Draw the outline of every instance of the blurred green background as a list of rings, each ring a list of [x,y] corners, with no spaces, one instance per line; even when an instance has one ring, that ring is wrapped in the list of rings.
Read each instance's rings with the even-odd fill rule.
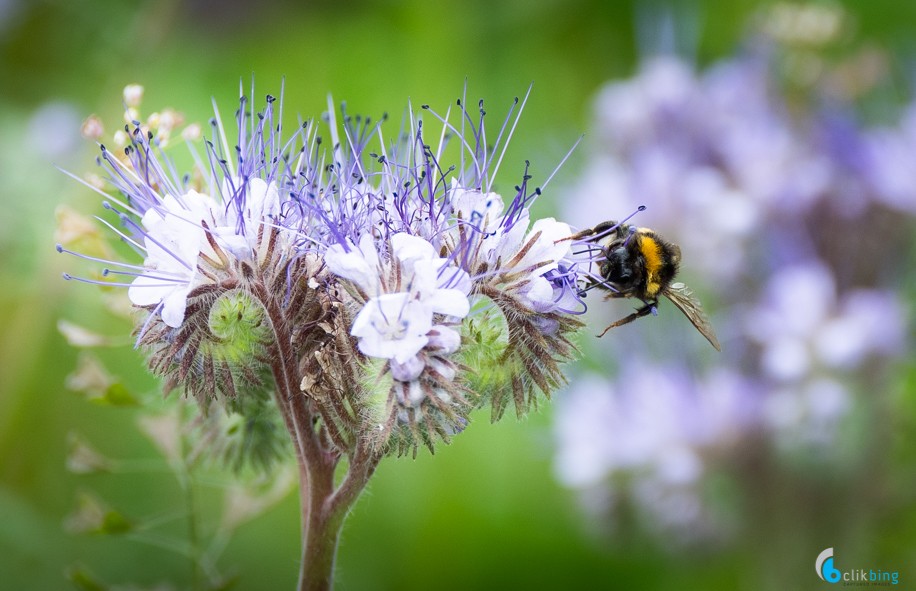
[[[525,157],[531,160],[536,181],[545,177],[589,124],[593,92],[607,80],[632,74],[639,54],[636,22],[666,4],[598,0],[470,1],[459,3],[381,0],[291,2],[59,0],[0,0],[0,283],[0,587],[7,589],[69,589],[64,571],[74,563],[84,564],[102,580],[150,587],[165,580],[186,589],[191,575],[186,561],[168,551],[118,538],[69,535],[62,527],[79,491],[91,490],[129,515],[142,518],[182,507],[181,489],[164,473],[80,476],[65,470],[68,433],[80,432],[100,451],[114,457],[157,458],[155,448],[136,428],[137,411],[90,405],[63,385],[78,356],[56,329],[59,319],[68,319],[107,334],[128,334],[129,325],[100,309],[97,290],[60,280],[75,262],[54,252],[55,207],[65,203],[84,213],[100,212],[99,197],[54,169],[55,165],[81,175],[92,170],[93,147],[79,136],[79,123],[92,112],[109,122],[120,121],[122,87],[131,82],[146,86],[145,110],[172,106],[190,121],[208,121],[213,96],[227,114],[236,104],[239,82],[256,77],[258,94],[276,93],[284,76],[286,108],[310,118],[325,110],[328,91],[354,111],[375,116],[387,111],[397,123],[408,99],[446,110],[468,80],[470,98],[484,97],[497,114],[534,81],[534,89],[503,172],[505,184],[515,183]],[[748,530],[729,547],[673,552],[622,526],[613,540],[590,534],[572,493],[561,488],[552,474],[551,410],[548,406],[522,423],[511,417],[492,427],[485,415],[435,456],[385,461],[346,525],[338,559],[339,589],[610,588],[679,589],[752,589],[795,580],[799,589],[815,587],[810,556],[791,546],[759,556],[756,550],[793,539],[791,528],[770,540]],[[293,494],[238,531],[219,563],[222,571],[239,574],[236,589],[291,589],[298,571],[298,504]],[[916,3],[904,0],[844,1],[860,35],[884,44],[893,54],[912,60],[916,30]],[[701,65],[733,51],[744,35],[746,19],[761,5],[756,1],[714,0],[692,3]],[[877,516],[864,530],[899,563],[916,544],[916,509]],[[99,353],[134,391],[154,391],[139,354],[127,346]],[[770,511],[806,512],[805,502],[776,484]],[[558,187],[571,183],[582,160],[576,153],[554,181]],[[904,456],[897,480],[912,482]],[[859,519],[857,507],[849,507],[849,520]],[[779,577],[779,571],[805,574]]]

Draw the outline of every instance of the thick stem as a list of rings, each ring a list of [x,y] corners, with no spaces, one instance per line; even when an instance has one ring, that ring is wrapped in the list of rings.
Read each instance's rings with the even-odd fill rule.
[[[332,463],[318,462],[300,468],[309,471],[309,486],[300,490],[300,501],[302,509],[302,558],[300,569],[298,587],[299,591],[324,591],[332,588],[335,556],[342,522],[330,508],[329,500],[334,492],[333,479],[334,467]]]
[[[300,490],[300,500],[303,507],[309,506],[307,513],[303,510],[303,545],[299,584],[300,591],[312,591],[327,590],[332,587],[335,555],[340,532],[347,514],[366,485],[380,459],[380,455],[368,452],[364,447],[358,447],[348,466],[347,472],[339,487],[335,490],[333,480],[336,461],[324,461],[317,465],[309,465],[309,488]]]
[[[338,451],[325,449],[315,428],[315,416],[308,406],[308,399],[299,391],[300,375],[290,333],[279,306],[269,295],[263,285],[255,285],[254,290],[265,309],[273,332],[276,346],[271,367],[276,387],[276,400],[295,449],[299,473],[302,551],[298,587],[300,591],[323,591],[332,589],[335,557],[341,527],[348,511],[368,481],[378,459],[367,462],[363,458],[370,456],[358,448],[352,458],[341,487],[347,494],[341,495],[334,489],[334,474],[341,455]]]

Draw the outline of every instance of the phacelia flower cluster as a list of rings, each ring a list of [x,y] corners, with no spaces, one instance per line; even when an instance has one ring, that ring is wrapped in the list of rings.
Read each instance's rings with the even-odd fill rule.
[[[531,221],[528,208],[542,190],[529,185],[528,171],[506,200],[494,190],[496,175],[521,110],[516,99],[492,145],[487,143],[482,102],[476,120],[460,100],[457,124],[427,108],[410,117],[407,131],[389,141],[380,122],[350,116],[329,104],[325,128],[312,120],[285,134],[281,102],[268,95],[265,108],[257,112],[243,95],[234,122],[233,142],[217,109],[206,144],[199,146],[190,135],[184,139],[195,165],[190,174],[180,175],[155,127],[139,121],[134,98],[121,153],[101,146],[100,162],[113,196],[98,189],[117,222],[102,221],[142,257],[142,264],[105,261],[101,278],[81,280],[127,286],[130,301],[143,312],[137,326],[137,343],[149,352],[151,370],[167,379],[167,389],[181,388],[207,405],[222,400],[229,409],[248,392],[274,386],[283,418],[289,422],[314,421],[326,448],[349,454],[361,448],[377,453],[414,451],[462,430],[472,409],[491,404],[497,418],[511,400],[520,414],[564,381],[558,365],[575,352],[568,335],[579,326],[578,266],[571,256],[568,226],[553,219]],[[426,123],[442,126],[436,148],[425,139]],[[444,152],[460,152],[460,165],[443,166]]]

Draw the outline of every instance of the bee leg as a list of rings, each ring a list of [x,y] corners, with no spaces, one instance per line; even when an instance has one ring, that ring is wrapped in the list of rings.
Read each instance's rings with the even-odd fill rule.
[[[595,228],[588,228],[570,236],[557,240],[553,243],[555,244],[566,241],[578,240],[595,234]]]
[[[657,301],[653,300],[645,303],[642,307],[638,308],[635,312],[609,325],[601,334],[597,335],[599,339],[604,336],[609,330],[629,323],[639,318],[647,315],[653,312],[657,305]]]

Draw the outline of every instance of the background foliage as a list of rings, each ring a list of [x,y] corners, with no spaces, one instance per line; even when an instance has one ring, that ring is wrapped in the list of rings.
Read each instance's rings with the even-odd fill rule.
[[[515,184],[525,158],[531,159],[536,181],[545,177],[591,119],[591,97],[605,81],[633,73],[641,45],[636,23],[664,7],[661,3],[561,0],[443,3],[379,0],[293,2],[56,0],[0,0],[0,285],[0,493],[0,582],[10,589],[66,588],[65,569],[82,562],[105,581],[129,581],[148,587],[167,580],[186,587],[191,577],[187,561],[165,550],[112,537],[72,536],[62,528],[79,492],[89,489],[131,516],[151,516],[183,504],[181,489],[160,471],[79,476],[65,470],[69,433],[80,432],[106,455],[153,459],[159,454],[136,427],[138,411],[89,404],[63,386],[78,357],[56,329],[59,319],[69,319],[107,334],[128,334],[129,325],[102,310],[96,290],[62,282],[60,275],[72,262],[54,253],[54,209],[63,202],[83,212],[99,212],[96,196],[52,168],[56,165],[79,174],[91,170],[92,148],[79,137],[79,122],[92,111],[112,122],[120,120],[122,87],[131,82],[145,85],[147,108],[176,107],[191,121],[208,121],[211,96],[227,111],[235,104],[239,84],[256,75],[258,93],[277,92],[285,75],[286,104],[307,118],[322,113],[328,91],[354,111],[376,116],[388,110],[396,126],[407,99],[446,108],[469,82],[469,98],[483,97],[499,113],[534,80],[534,91],[504,167],[503,184]],[[741,542],[724,548],[672,551],[623,524],[612,539],[589,532],[572,494],[558,485],[552,471],[551,409],[526,420],[489,427],[485,415],[435,456],[385,462],[345,527],[339,561],[340,589],[441,588],[574,588],[594,585],[651,589],[776,587],[787,582],[806,589],[815,583],[810,564],[821,548],[834,544],[832,523],[823,523],[820,547],[811,548],[775,543],[792,539],[792,520],[779,520],[782,530],[743,531]],[[298,568],[298,506],[292,494],[260,518],[240,528],[220,561],[226,572],[239,574],[236,589],[292,588]],[[852,506],[842,513],[860,531],[863,554],[901,572],[903,581],[916,579],[916,512]],[[861,35],[889,48],[898,80],[911,81],[916,3],[890,0],[844,3]],[[696,60],[703,65],[734,50],[759,2],[713,0],[693,3],[689,17],[677,22],[696,29]],[[916,370],[909,361],[900,371],[900,409],[892,425],[867,424],[866,429],[890,429],[889,482],[896,490],[913,491]],[[792,484],[776,480],[744,512],[795,515],[819,511]],[[100,355],[134,393],[156,390],[137,353],[128,347],[103,349]],[[572,184],[583,158],[580,151],[561,171],[552,188]],[[832,486],[827,476],[815,484],[821,493]],[[203,487],[199,502],[206,507],[208,491]]]

